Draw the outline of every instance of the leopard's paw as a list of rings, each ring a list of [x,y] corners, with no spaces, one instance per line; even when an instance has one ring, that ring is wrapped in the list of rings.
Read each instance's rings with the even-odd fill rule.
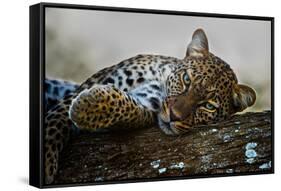
[[[111,126],[117,121],[120,120],[121,114],[121,108],[126,102],[128,98],[126,94],[120,90],[115,88],[110,85],[96,85],[91,88],[82,91],[72,102],[69,112],[70,119],[74,122],[76,126],[83,129],[94,130]]]

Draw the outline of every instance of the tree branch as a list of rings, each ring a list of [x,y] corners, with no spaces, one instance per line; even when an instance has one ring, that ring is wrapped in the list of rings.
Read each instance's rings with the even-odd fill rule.
[[[132,132],[96,133],[82,133],[71,140],[69,144],[64,150],[60,158],[59,171],[55,183],[70,183],[93,182],[147,178],[152,178],[182,176],[218,174],[230,173],[228,174],[262,172],[272,172],[271,164],[272,156],[271,143],[272,139],[271,134],[271,111],[267,111],[256,113],[248,113],[235,116],[228,120],[211,125],[199,127],[185,135],[173,137],[165,135],[156,127],[144,129]]]

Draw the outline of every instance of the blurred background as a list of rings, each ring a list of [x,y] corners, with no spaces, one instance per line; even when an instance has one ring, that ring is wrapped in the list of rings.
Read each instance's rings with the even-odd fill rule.
[[[240,83],[247,84],[255,89],[257,93],[257,101],[254,107],[247,109],[247,111],[259,111],[271,108],[271,27],[269,21],[261,21],[230,19],[198,17],[151,14],[129,13],[102,11],[67,9],[57,8],[46,8],[46,76],[81,83],[94,73],[105,67],[116,64],[123,60],[134,56],[138,54],[158,54],[180,58],[184,58],[187,45],[190,42],[193,31],[199,28],[203,28],[208,36],[210,51],[231,65],[237,76]]]

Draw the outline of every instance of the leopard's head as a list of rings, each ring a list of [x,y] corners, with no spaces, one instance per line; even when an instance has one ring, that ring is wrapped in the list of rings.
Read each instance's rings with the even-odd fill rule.
[[[167,97],[163,103],[162,109],[158,117],[161,129],[169,129],[169,133],[173,134],[177,134],[188,131],[191,127],[199,125],[207,124],[224,119],[253,105],[256,99],[256,93],[252,88],[238,83],[237,78],[235,74],[228,64],[221,59],[209,52],[208,41],[206,35],[202,29],[197,29],[192,36],[192,40],[187,49],[186,56],[184,59],[184,64],[178,65],[175,71],[169,75],[166,84]]]

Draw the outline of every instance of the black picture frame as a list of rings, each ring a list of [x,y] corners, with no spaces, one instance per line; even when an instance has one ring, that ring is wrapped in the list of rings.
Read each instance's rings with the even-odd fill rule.
[[[30,15],[30,82],[30,129],[29,150],[30,148],[29,157],[29,181],[30,185],[41,188],[63,187],[68,186],[94,185],[99,184],[125,183],[134,182],[159,181],[196,178],[217,177],[236,176],[274,173],[274,17],[269,17],[225,14],[203,13],[161,10],[143,9],[113,7],[109,7],[86,5],[60,4],[54,3],[40,3],[31,6],[29,11]],[[44,90],[45,68],[45,8],[65,8],[69,9],[92,10],[113,11],[127,13],[148,13],[155,14],[176,15],[215,18],[224,18],[253,20],[270,21],[271,23],[271,113],[271,135],[272,137],[271,142],[272,156],[271,171],[260,172],[256,173],[250,172],[246,173],[232,174],[204,175],[195,175],[191,176],[156,178],[118,181],[94,182],[86,183],[51,185],[44,184],[43,155],[42,149],[43,147],[43,139],[44,113]]]

